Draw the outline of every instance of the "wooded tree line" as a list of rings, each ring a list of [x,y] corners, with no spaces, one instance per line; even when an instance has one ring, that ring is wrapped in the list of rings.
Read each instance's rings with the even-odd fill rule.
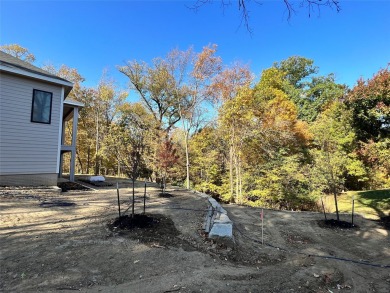
[[[125,175],[134,180],[138,178],[175,183],[200,190],[224,201],[259,206],[294,209],[315,209],[318,198],[325,193],[335,195],[344,190],[390,188],[390,72],[388,66],[380,70],[367,80],[360,79],[352,89],[337,83],[333,74],[321,75],[313,60],[296,56],[277,62],[263,71],[258,80],[246,65],[237,63],[227,66],[218,55],[216,45],[208,45],[199,53],[191,48],[185,51],[174,49],[163,58],[156,58],[150,63],[132,60],[116,68],[128,78],[129,89],[118,89],[114,82],[104,77],[95,88],[83,86],[84,79],[77,70],[64,65],[59,68],[47,65],[45,69],[71,81],[76,85],[68,97],[86,104],[80,113],[77,149],[77,171],[82,174]],[[126,99],[130,90],[139,95],[140,101],[132,104]]]

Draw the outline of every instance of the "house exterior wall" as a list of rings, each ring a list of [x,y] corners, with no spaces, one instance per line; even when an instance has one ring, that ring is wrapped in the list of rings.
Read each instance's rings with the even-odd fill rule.
[[[53,182],[58,173],[58,156],[59,144],[58,140],[61,120],[62,98],[62,86],[51,84],[36,80],[3,72],[0,75],[0,185],[14,185],[19,184],[14,180],[21,178],[20,185],[48,185],[47,182]],[[50,92],[53,94],[52,99],[51,122],[50,124],[37,123],[31,122],[32,98],[34,89]],[[29,178],[32,183],[23,182]],[[12,181],[15,184],[6,184]]]
[[[58,178],[58,174],[50,174],[47,173],[43,174],[24,174],[4,175],[0,175],[0,186],[56,186],[57,184]]]

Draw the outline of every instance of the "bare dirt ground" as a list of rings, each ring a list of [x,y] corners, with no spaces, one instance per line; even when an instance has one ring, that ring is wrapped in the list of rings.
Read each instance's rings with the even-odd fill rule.
[[[353,229],[331,229],[321,227],[318,221],[324,219],[321,213],[265,211],[264,224],[264,245],[261,244],[261,223],[258,209],[233,205],[224,205],[233,221],[236,246],[232,249],[215,244],[204,237],[202,230],[207,204],[206,200],[191,192],[179,188],[167,190],[173,197],[159,197],[159,190],[149,183],[146,214],[156,219],[155,226],[143,229],[123,230],[111,225],[118,215],[116,191],[114,187],[102,187],[95,191],[72,191],[56,194],[25,189],[15,190],[0,188],[0,292],[7,292],[184,292],[390,292],[390,233],[376,222],[357,217],[355,223],[360,227]],[[131,191],[129,182],[124,180],[120,184],[122,211],[129,207]],[[138,182],[136,198],[136,213],[142,213],[143,184]]]

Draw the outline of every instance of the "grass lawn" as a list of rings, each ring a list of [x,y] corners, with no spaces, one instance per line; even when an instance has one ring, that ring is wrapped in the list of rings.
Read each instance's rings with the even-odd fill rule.
[[[338,196],[338,203],[339,211],[345,213],[351,213],[352,207],[352,196],[355,200],[355,212],[362,215],[367,218],[373,219],[377,219],[386,216],[390,216],[390,189],[383,190],[363,191],[349,191]],[[334,200],[333,196],[326,196],[326,205],[327,209],[331,212],[335,212]]]

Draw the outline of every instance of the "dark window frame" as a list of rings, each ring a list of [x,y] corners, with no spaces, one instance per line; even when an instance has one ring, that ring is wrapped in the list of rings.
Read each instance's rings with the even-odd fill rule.
[[[51,124],[52,107],[53,99],[53,93],[51,92],[35,89],[33,89],[32,101],[31,114],[31,122],[36,123],[47,124]],[[50,95],[50,105],[49,120],[48,122],[36,120],[34,120],[34,109],[35,93],[37,92],[42,92]]]

